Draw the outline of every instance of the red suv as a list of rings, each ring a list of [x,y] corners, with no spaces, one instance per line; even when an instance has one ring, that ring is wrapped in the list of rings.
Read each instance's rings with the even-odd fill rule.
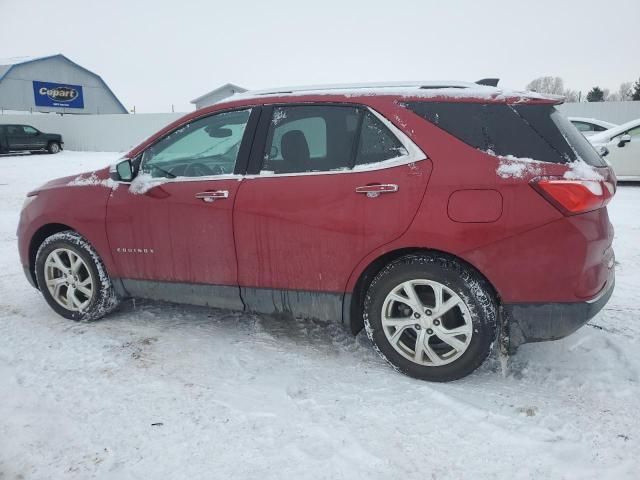
[[[616,190],[615,175],[577,130],[554,107],[561,99],[468,83],[308,89],[245,94],[192,113],[165,128],[128,153],[118,165],[75,177],[57,179],[29,193],[19,224],[19,249],[26,276],[58,314],[74,320],[94,320],[112,311],[123,297],[137,297],[266,313],[285,312],[297,316],[342,322],[355,334],[364,327],[379,353],[397,370],[422,379],[445,381],[468,375],[484,361],[499,338],[513,348],[523,343],[561,338],[576,330],[602,308],[612,293],[614,282],[613,230],[605,207]]]

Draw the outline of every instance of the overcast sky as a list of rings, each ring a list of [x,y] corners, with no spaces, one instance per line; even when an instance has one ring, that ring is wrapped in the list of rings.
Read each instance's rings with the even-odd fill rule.
[[[316,0],[240,2],[137,0],[61,0],[0,0],[0,57],[33,56],[62,53],[83,66],[101,75],[128,109],[135,105],[137,112],[167,112],[173,103],[177,111],[191,110],[190,100],[228,81],[252,89],[291,85],[402,80],[474,80],[489,76],[501,77],[501,86],[523,89],[530,80],[541,75],[562,76],[566,87],[585,92],[594,85],[616,91],[621,82],[640,78],[640,0],[527,1],[456,0],[447,2],[431,0],[340,1]]]

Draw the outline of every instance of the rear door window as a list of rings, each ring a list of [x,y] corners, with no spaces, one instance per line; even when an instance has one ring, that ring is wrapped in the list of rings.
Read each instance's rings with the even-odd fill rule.
[[[274,108],[268,132],[262,172],[281,174],[348,169],[352,168],[361,109],[353,106],[344,106],[302,105],[300,106],[286,106]]]
[[[366,111],[362,120],[362,124],[360,134],[357,155],[355,165],[361,165],[374,164],[380,162],[396,158],[407,154],[406,150],[398,139],[379,119],[370,112]]]
[[[580,158],[592,166],[605,166],[604,162],[582,134],[563,116],[551,105],[523,105],[489,104],[454,102],[413,102],[406,105],[410,110],[456,137],[472,147],[500,156],[511,156],[555,163],[568,163]]]
[[[349,170],[356,165],[365,165],[374,164],[407,155],[407,151],[397,137],[372,113],[365,107],[341,105],[295,105],[274,107],[268,131],[261,174],[279,174]]]

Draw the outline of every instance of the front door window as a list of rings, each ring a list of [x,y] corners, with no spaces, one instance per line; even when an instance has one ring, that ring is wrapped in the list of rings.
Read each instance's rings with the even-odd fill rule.
[[[233,175],[243,135],[252,110],[248,109],[239,111],[225,112],[196,120],[177,129],[147,149],[143,155],[141,171],[155,177],[173,178],[180,177],[202,177],[229,174]]]

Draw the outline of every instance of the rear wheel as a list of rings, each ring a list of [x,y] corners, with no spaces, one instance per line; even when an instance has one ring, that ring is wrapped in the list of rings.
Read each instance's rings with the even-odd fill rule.
[[[64,231],[48,237],[41,245],[36,255],[36,276],[39,288],[48,303],[57,313],[66,318],[76,320],[95,320],[109,313],[117,307],[118,299],[101,260],[91,245],[80,235],[73,231]]]
[[[47,151],[51,154],[55,154],[59,152],[60,152],[61,148],[60,149],[60,144],[56,142],[50,142],[47,147]]]
[[[382,270],[372,282],[365,297],[364,318],[367,333],[382,357],[396,369],[412,377],[433,381],[450,381],[466,376],[482,364],[489,354],[497,333],[497,311],[494,298],[485,281],[472,270],[453,259],[445,256],[425,254],[402,257]]]

